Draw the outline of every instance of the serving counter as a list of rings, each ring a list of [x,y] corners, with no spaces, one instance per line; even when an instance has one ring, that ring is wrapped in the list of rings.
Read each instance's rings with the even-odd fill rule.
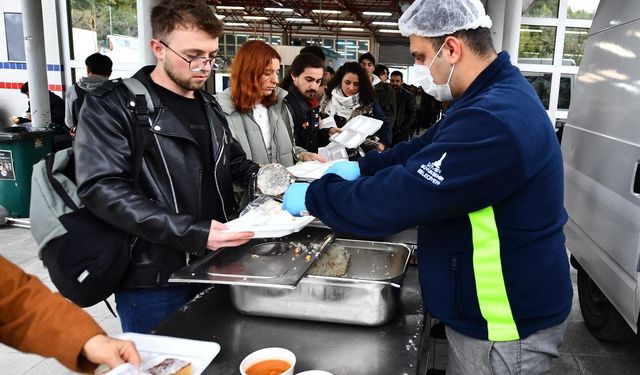
[[[421,299],[416,266],[410,264],[402,287],[398,309],[394,317],[385,325],[372,327],[277,318],[259,317],[242,315],[232,307],[228,285],[216,285],[203,292],[154,329],[155,334],[215,342],[221,345],[221,351],[202,374],[239,374],[239,364],[245,356],[258,349],[274,346],[288,348],[296,354],[297,360],[294,373],[315,369],[325,370],[337,375],[361,375],[426,374],[428,336]]]

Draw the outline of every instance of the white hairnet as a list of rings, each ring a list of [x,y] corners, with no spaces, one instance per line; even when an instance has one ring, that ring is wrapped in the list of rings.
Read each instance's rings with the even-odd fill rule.
[[[462,30],[475,29],[481,27],[491,28],[492,24],[490,17],[486,15],[485,10],[482,4],[479,0],[417,0],[403,13],[398,22],[398,26],[403,36],[407,37],[413,34],[426,37],[437,37],[447,35]]]

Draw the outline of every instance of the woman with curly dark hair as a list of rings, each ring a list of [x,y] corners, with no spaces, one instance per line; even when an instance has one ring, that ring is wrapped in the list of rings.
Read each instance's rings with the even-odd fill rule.
[[[391,145],[392,128],[376,99],[374,90],[366,72],[357,62],[347,62],[339,68],[327,87],[320,109],[322,119],[320,127],[329,128],[329,134],[335,134],[352,118],[359,115],[363,115],[384,121],[380,130],[375,133],[374,143],[370,140],[367,144],[373,144],[378,151],[382,151]]]

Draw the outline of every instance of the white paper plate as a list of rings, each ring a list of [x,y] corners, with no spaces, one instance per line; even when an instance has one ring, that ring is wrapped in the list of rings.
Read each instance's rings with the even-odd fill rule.
[[[313,180],[321,178],[329,167],[336,163],[336,161],[332,161],[325,163],[318,161],[310,161],[306,162],[298,163],[286,169],[294,176],[300,179]]]
[[[365,116],[359,115],[348,121],[342,128],[342,132],[333,134],[329,139],[348,148],[355,148],[364,142],[367,136],[374,134],[377,130],[381,128],[383,121]]]
[[[293,216],[285,210],[281,210],[281,204],[271,199],[262,200],[259,198],[248,205],[239,218],[233,220],[226,223],[227,228],[226,232],[254,232],[254,238],[276,238],[285,236],[299,231],[312,221],[315,217],[309,216],[297,217]]]
[[[220,345],[214,342],[194,340],[164,336],[133,333],[124,333],[116,337],[125,340],[130,340],[134,342],[141,358],[144,368],[152,367],[167,358],[178,358],[192,363],[192,374],[197,375],[201,374],[220,351]],[[119,366],[105,374],[110,375],[127,374],[131,366]]]
[[[294,217],[290,225],[255,225],[239,226],[241,225],[230,226],[230,229],[226,230],[228,232],[236,232],[249,231],[254,232],[254,238],[277,238],[286,236],[290,234],[298,232],[316,218],[313,216],[305,216],[301,217]]]

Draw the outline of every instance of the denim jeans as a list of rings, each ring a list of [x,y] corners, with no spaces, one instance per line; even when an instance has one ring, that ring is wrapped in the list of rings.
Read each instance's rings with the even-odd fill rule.
[[[448,327],[445,327],[448,343],[448,363],[446,375],[501,375],[505,374],[512,375],[549,374],[551,367],[551,359],[559,356],[558,350],[563,342],[566,325],[566,321],[560,324],[537,332],[521,340],[502,342],[496,342],[476,339],[462,334]]]
[[[202,290],[203,286],[197,285],[193,286],[192,285],[150,289],[144,289],[120,292],[115,293],[116,309],[119,316],[123,332],[149,333],[153,327],[154,327],[184,305]]]

